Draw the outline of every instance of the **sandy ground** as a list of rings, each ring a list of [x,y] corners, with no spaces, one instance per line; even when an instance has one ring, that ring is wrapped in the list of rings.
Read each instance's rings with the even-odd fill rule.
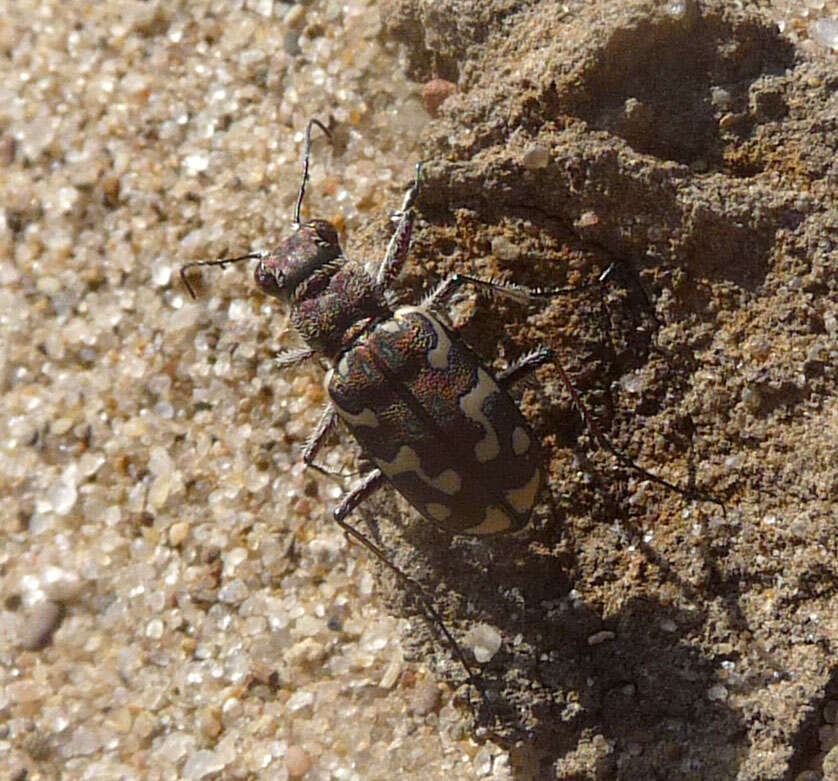
[[[41,2],[15,1],[0,8],[0,385],[2,542],[0,560],[0,776],[11,778],[491,778],[786,778],[838,764],[836,714],[836,404],[836,55],[809,35],[820,19],[838,18],[835,3],[762,3],[764,17],[702,4],[515,3]],[[551,482],[529,535],[510,541],[450,543],[385,495],[365,513],[399,563],[430,588],[463,644],[476,623],[503,642],[484,672],[493,705],[475,703],[460,670],[401,593],[330,521],[328,512],[345,487],[304,470],[299,454],[323,402],[321,366],[278,372],[275,353],[298,345],[282,307],[260,297],[245,269],[204,270],[194,302],[177,279],[181,264],[273,246],[288,229],[299,180],[302,130],[313,115],[330,125],[334,143],[316,137],[306,213],[335,221],[349,256],[378,258],[416,159],[428,159],[415,251],[403,282],[414,295],[438,275],[466,267],[532,284],[577,284],[618,259],[622,270],[611,287],[535,310],[465,296],[452,317],[483,356],[500,366],[541,341],[555,348],[615,442],[655,472],[722,497],[727,510],[661,490],[620,469],[593,448],[550,366],[522,399],[548,454]],[[422,83],[440,75],[460,86],[433,120],[422,105]],[[357,469],[356,453],[345,438],[323,457],[331,468]],[[679,46],[701,55],[707,82],[679,66]],[[669,74],[661,104],[649,74]]]

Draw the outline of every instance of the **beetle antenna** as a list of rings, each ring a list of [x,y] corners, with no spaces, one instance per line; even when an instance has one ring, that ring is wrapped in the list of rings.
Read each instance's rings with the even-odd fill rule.
[[[295,206],[293,218],[293,225],[296,230],[300,225],[300,212],[305,192],[306,183],[309,177],[309,164],[311,141],[311,132],[314,125],[318,126],[326,135],[331,141],[332,137],[330,132],[317,118],[311,118],[306,126],[304,151],[303,160],[303,173]]]

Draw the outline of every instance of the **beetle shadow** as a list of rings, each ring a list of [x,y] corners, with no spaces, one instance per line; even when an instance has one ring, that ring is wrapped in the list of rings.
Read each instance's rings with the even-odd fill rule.
[[[700,768],[704,777],[735,778],[740,758],[734,747],[746,729],[738,712],[727,706],[720,687],[732,656],[709,652],[701,640],[715,619],[710,602],[723,602],[727,625],[748,632],[737,606],[741,588],[719,576],[708,550],[701,554],[707,576],[701,589],[693,586],[680,563],[667,561],[626,517],[629,505],[626,485],[605,475],[599,455],[587,457],[578,444],[586,426],[546,369],[547,388],[523,404],[539,441],[551,440],[550,496],[524,533],[490,538],[452,537],[423,521],[393,491],[385,490],[361,508],[355,519],[365,518],[371,535],[397,567],[420,586],[470,659],[469,631],[481,623],[501,638],[501,646],[479,670],[486,697],[469,694],[476,733],[511,748],[520,778],[556,777],[563,764],[588,762],[591,777],[659,778],[662,766]],[[646,365],[655,352],[657,379],[665,373],[667,394],[683,395],[693,363],[689,345],[671,359],[654,343],[655,313],[634,264],[624,262],[600,293],[574,295],[538,313],[530,323],[519,304],[499,300],[480,308],[458,331],[479,355],[514,355],[548,335],[563,334],[552,346],[559,354],[568,345],[565,367],[606,431],[617,433],[632,425],[632,417],[661,411],[656,382],[648,393],[631,396],[636,407],[628,412],[611,395],[615,382]],[[407,652],[429,663],[439,677],[459,687],[467,676],[436,625],[426,622],[416,592],[381,570],[382,592],[395,613],[412,618]],[[572,254],[574,279],[590,283],[611,260],[580,243]],[[620,552],[632,545],[656,580],[648,587],[624,576],[631,561]],[[542,283],[564,285],[564,277],[544,279],[537,267],[531,274]],[[540,225],[565,241],[561,225]],[[595,542],[619,526],[621,538]],[[692,438],[676,431],[679,448]]]
[[[592,752],[592,776],[620,771],[623,777],[656,777],[662,752],[704,772],[705,777],[735,777],[739,756],[733,747],[747,729],[738,711],[726,705],[724,683],[735,654],[711,655],[698,641],[711,619],[706,603],[721,600],[728,612],[726,623],[740,631],[748,631],[745,620],[737,608],[738,584],[721,580],[708,554],[705,558],[710,592],[697,589],[644,540],[642,530],[624,523],[625,543],[635,547],[654,574],[657,587],[629,597],[615,611],[591,604],[573,587],[583,563],[554,509],[550,524],[536,525],[531,533],[491,538],[453,538],[419,521],[400,526],[388,520],[399,516],[392,495],[371,501],[374,517],[387,519],[377,525],[378,539],[409,577],[420,583],[469,656],[468,631],[483,623],[500,633],[502,646],[479,670],[487,699],[471,698],[476,732],[514,750],[521,777],[551,777],[564,762],[578,762],[580,753]],[[405,639],[408,652],[430,663],[440,676],[461,684],[466,676],[435,627],[420,619],[411,621],[411,635]],[[415,618],[424,614],[415,595],[407,592],[395,579],[385,574],[382,589],[395,612]],[[665,603],[655,595],[662,587],[679,595]],[[601,751],[587,745],[592,736],[598,736]],[[533,763],[543,769],[533,775]]]

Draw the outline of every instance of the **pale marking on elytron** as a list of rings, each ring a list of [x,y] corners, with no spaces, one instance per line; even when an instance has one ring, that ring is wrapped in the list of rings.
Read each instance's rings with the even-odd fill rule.
[[[442,522],[446,521],[451,516],[451,509],[444,505],[437,503],[430,503],[426,505],[426,513],[437,521]]]
[[[519,426],[514,429],[512,435],[512,448],[515,455],[519,456],[528,451],[530,444],[530,438],[524,429]]]
[[[340,417],[352,426],[364,426],[376,429],[379,425],[379,421],[372,409],[368,408],[363,409],[360,413],[354,414],[341,407],[336,407]]]
[[[517,489],[510,489],[505,492],[505,496],[510,505],[519,513],[524,514],[530,510],[535,502],[536,497],[540,483],[540,470],[536,468],[531,478],[524,486]]]
[[[506,511],[502,508],[498,506],[490,506],[485,509],[484,519],[479,525],[466,529],[464,533],[471,534],[488,534],[507,531],[512,524],[512,520]]]
[[[461,485],[461,479],[458,473],[453,469],[446,469],[431,483],[442,492],[448,495],[453,495],[460,491]]]
[[[349,424],[353,426],[365,426],[375,428],[379,426],[379,421],[372,409],[368,408],[363,409],[360,413],[355,414],[348,411],[338,404],[334,403],[339,416]],[[329,369],[324,378],[324,386],[331,399],[331,392],[329,387],[334,374],[334,369]]]
[[[498,386],[488,373],[479,366],[476,373],[476,381],[472,389],[460,398],[459,405],[468,418],[477,422],[483,427],[485,435],[475,446],[475,456],[478,462],[485,463],[497,457],[500,452],[499,441],[493,425],[483,411],[482,407],[485,400],[493,393],[498,391]]]
[[[347,356],[348,355],[344,354],[338,363],[337,368],[338,373],[343,377],[348,376],[349,372],[349,366]]]
[[[432,368],[441,370],[448,368],[448,360],[452,345],[451,340],[441,324],[429,315],[427,311],[416,307],[403,307],[395,312],[395,319],[402,319],[414,313],[418,313],[421,317],[429,322],[437,338],[437,345],[426,353],[428,361]]]
[[[377,326],[377,330],[383,331],[389,333],[395,333],[401,330],[401,326],[396,319],[392,319],[381,323]]]
[[[432,478],[422,469],[418,455],[410,446],[402,445],[394,459],[389,462],[379,458],[373,459],[385,475],[391,479],[396,475],[406,472],[413,472],[425,483],[439,491],[448,495],[453,495],[461,489],[461,479],[454,469],[446,469],[437,478]]]

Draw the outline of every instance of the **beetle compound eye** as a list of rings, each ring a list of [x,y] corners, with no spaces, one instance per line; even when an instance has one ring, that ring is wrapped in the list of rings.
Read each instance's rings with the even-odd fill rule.
[[[281,271],[272,269],[266,266],[264,262],[260,262],[256,267],[254,271],[254,278],[257,284],[263,292],[274,297],[282,297],[284,290],[284,276]]]
[[[329,222],[322,220],[318,220],[315,225],[318,236],[325,245],[339,248],[339,239],[335,227]]]

